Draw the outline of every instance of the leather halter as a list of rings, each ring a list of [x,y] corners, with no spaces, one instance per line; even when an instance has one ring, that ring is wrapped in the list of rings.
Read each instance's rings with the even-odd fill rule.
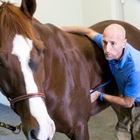
[[[2,93],[6,96],[10,103],[11,108],[16,112],[15,109],[14,104],[20,101],[25,100],[30,98],[39,97],[46,99],[44,98],[46,98],[44,94],[42,93],[32,93],[24,95],[22,95],[13,99],[12,99],[8,97],[7,96],[4,91],[4,90],[0,85],[0,89]]]
[[[40,97],[45,99],[46,98],[44,94],[42,93],[29,93],[31,94],[22,95],[13,99],[8,98],[9,101],[12,109],[15,110],[14,104],[20,101],[25,100],[30,98],[39,97]]]
[[[8,97],[7,96],[4,91],[4,90],[0,84],[0,91],[6,96],[10,103],[11,108],[16,112],[15,109],[14,104],[20,101],[25,100],[31,98],[40,97],[45,99],[46,98],[44,94],[42,93],[32,93],[24,95],[22,95],[13,99],[12,99]]]
[[[31,93],[26,95],[22,95],[13,99],[7,97],[2,87],[0,85],[0,89],[2,93],[6,96],[10,103],[11,108],[16,112],[14,113],[17,113],[18,114],[16,110],[15,109],[14,104],[20,101],[25,100],[31,98],[37,97],[46,98],[44,94],[42,93]],[[20,133],[22,128],[22,124],[20,123],[19,125],[15,126],[13,126],[9,124],[7,124],[0,122],[0,126],[3,127],[4,127],[13,131],[14,134],[19,134]]]

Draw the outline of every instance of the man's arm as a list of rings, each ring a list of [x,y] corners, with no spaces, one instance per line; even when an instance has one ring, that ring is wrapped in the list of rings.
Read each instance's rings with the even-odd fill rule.
[[[88,37],[92,40],[94,39],[95,35],[99,34],[99,33],[89,28],[84,27],[80,26],[64,26],[62,27],[58,27],[61,29],[67,32],[72,33],[79,34],[80,35],[84,35]]]
[[[104,101],[108,101],[108,102],[116,104],[124,107],[129,108],[133,106],[135,99],[136,98],[132,98],[125,96],[127,97],[119,97],[107,94],[104,94],[102,97],[102,98]],[[101,96],[102,92],[96,91],[95,92],[91,94],[91,101],[92,103],[98,99],[100,99],[100,94]]]

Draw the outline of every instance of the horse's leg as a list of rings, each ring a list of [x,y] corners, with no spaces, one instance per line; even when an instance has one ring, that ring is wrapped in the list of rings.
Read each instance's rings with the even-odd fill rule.
[[[111,106],[115,112],[117,116],[118,120],[120,116],[120,106],[115,104],[111,104]]]
[[[110,106],[111,105],[107,102],[103,102],[98,100],[92,103],[91,116],[98,114],[100,112]]]
[[[111,104],[111,106],[115,112],[119,120],[120,114],[120,106],[115,104]],[[121,98],[121,95],[119,91],[118,92],[118,88],[115,93],[116,96],[120,96]]]
[[[89,140],[88,124],[87,122],[81,122],[83,121],[79,122],[76,126],[72,128],[70,132],[67,136],[72,140]]]

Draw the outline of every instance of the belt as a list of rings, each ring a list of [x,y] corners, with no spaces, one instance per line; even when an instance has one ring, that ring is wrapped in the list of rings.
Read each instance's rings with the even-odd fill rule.
[[[140,103],[136,102],[134,102],[134,106],[136,107],[140,107]]]

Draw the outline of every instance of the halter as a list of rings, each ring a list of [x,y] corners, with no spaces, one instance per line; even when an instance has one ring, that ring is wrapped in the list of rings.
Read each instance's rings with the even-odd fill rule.
[[[17,113],[15,109],[14,104],[20,101],[25,100],[30,98],[39,97],[46,99],[44,98],[46,98],[44,94],[42,93],[31,93],[26,95],[22,95],[13,99],[12,99],[8,97],[7,96],[4,91],[4,90],[0,85],[0,89],[2,93],[6,96],[10,103],[11,108]],[[6,124],[2,122],[0,122],[0,127],[3,127],[10,130],[15,134],[19,134],[20,133],[22,128],[22,124],[20,123],[19,125],[13,126],[9,124]]]
[[[15,109],[15,108],[14,104],[20,101],[26,100],[27,99],[36,97],[40,97],[45,99],[46,98],[44,94],[42,93],[32,93],[24,95],[22,95],[13,99],[12,100],[9,96],[8,98],[6,94],[5,95],[6,91],[5,93],[4,90],[0,85],[0,89],[2,92],[7,98],[10,103],[11,108],[17,113]]]
[[[22,95],[13,99],[9,98],[8,99],[10,103],[11,108],[14,110],[15,110],[14,104],[20,101],[25,100],[30,98],[39,97],[46,99],[44,98],[46,98],[44,94],[42,93],[29,93],[31,94],[23,95]]]
[[[109,84],[113,79],[113,77],[111,77],[110,80],[106,81],[104,84],[100,85],[94,89],[91,90],[90,93],[91,94],[100,89]]]

